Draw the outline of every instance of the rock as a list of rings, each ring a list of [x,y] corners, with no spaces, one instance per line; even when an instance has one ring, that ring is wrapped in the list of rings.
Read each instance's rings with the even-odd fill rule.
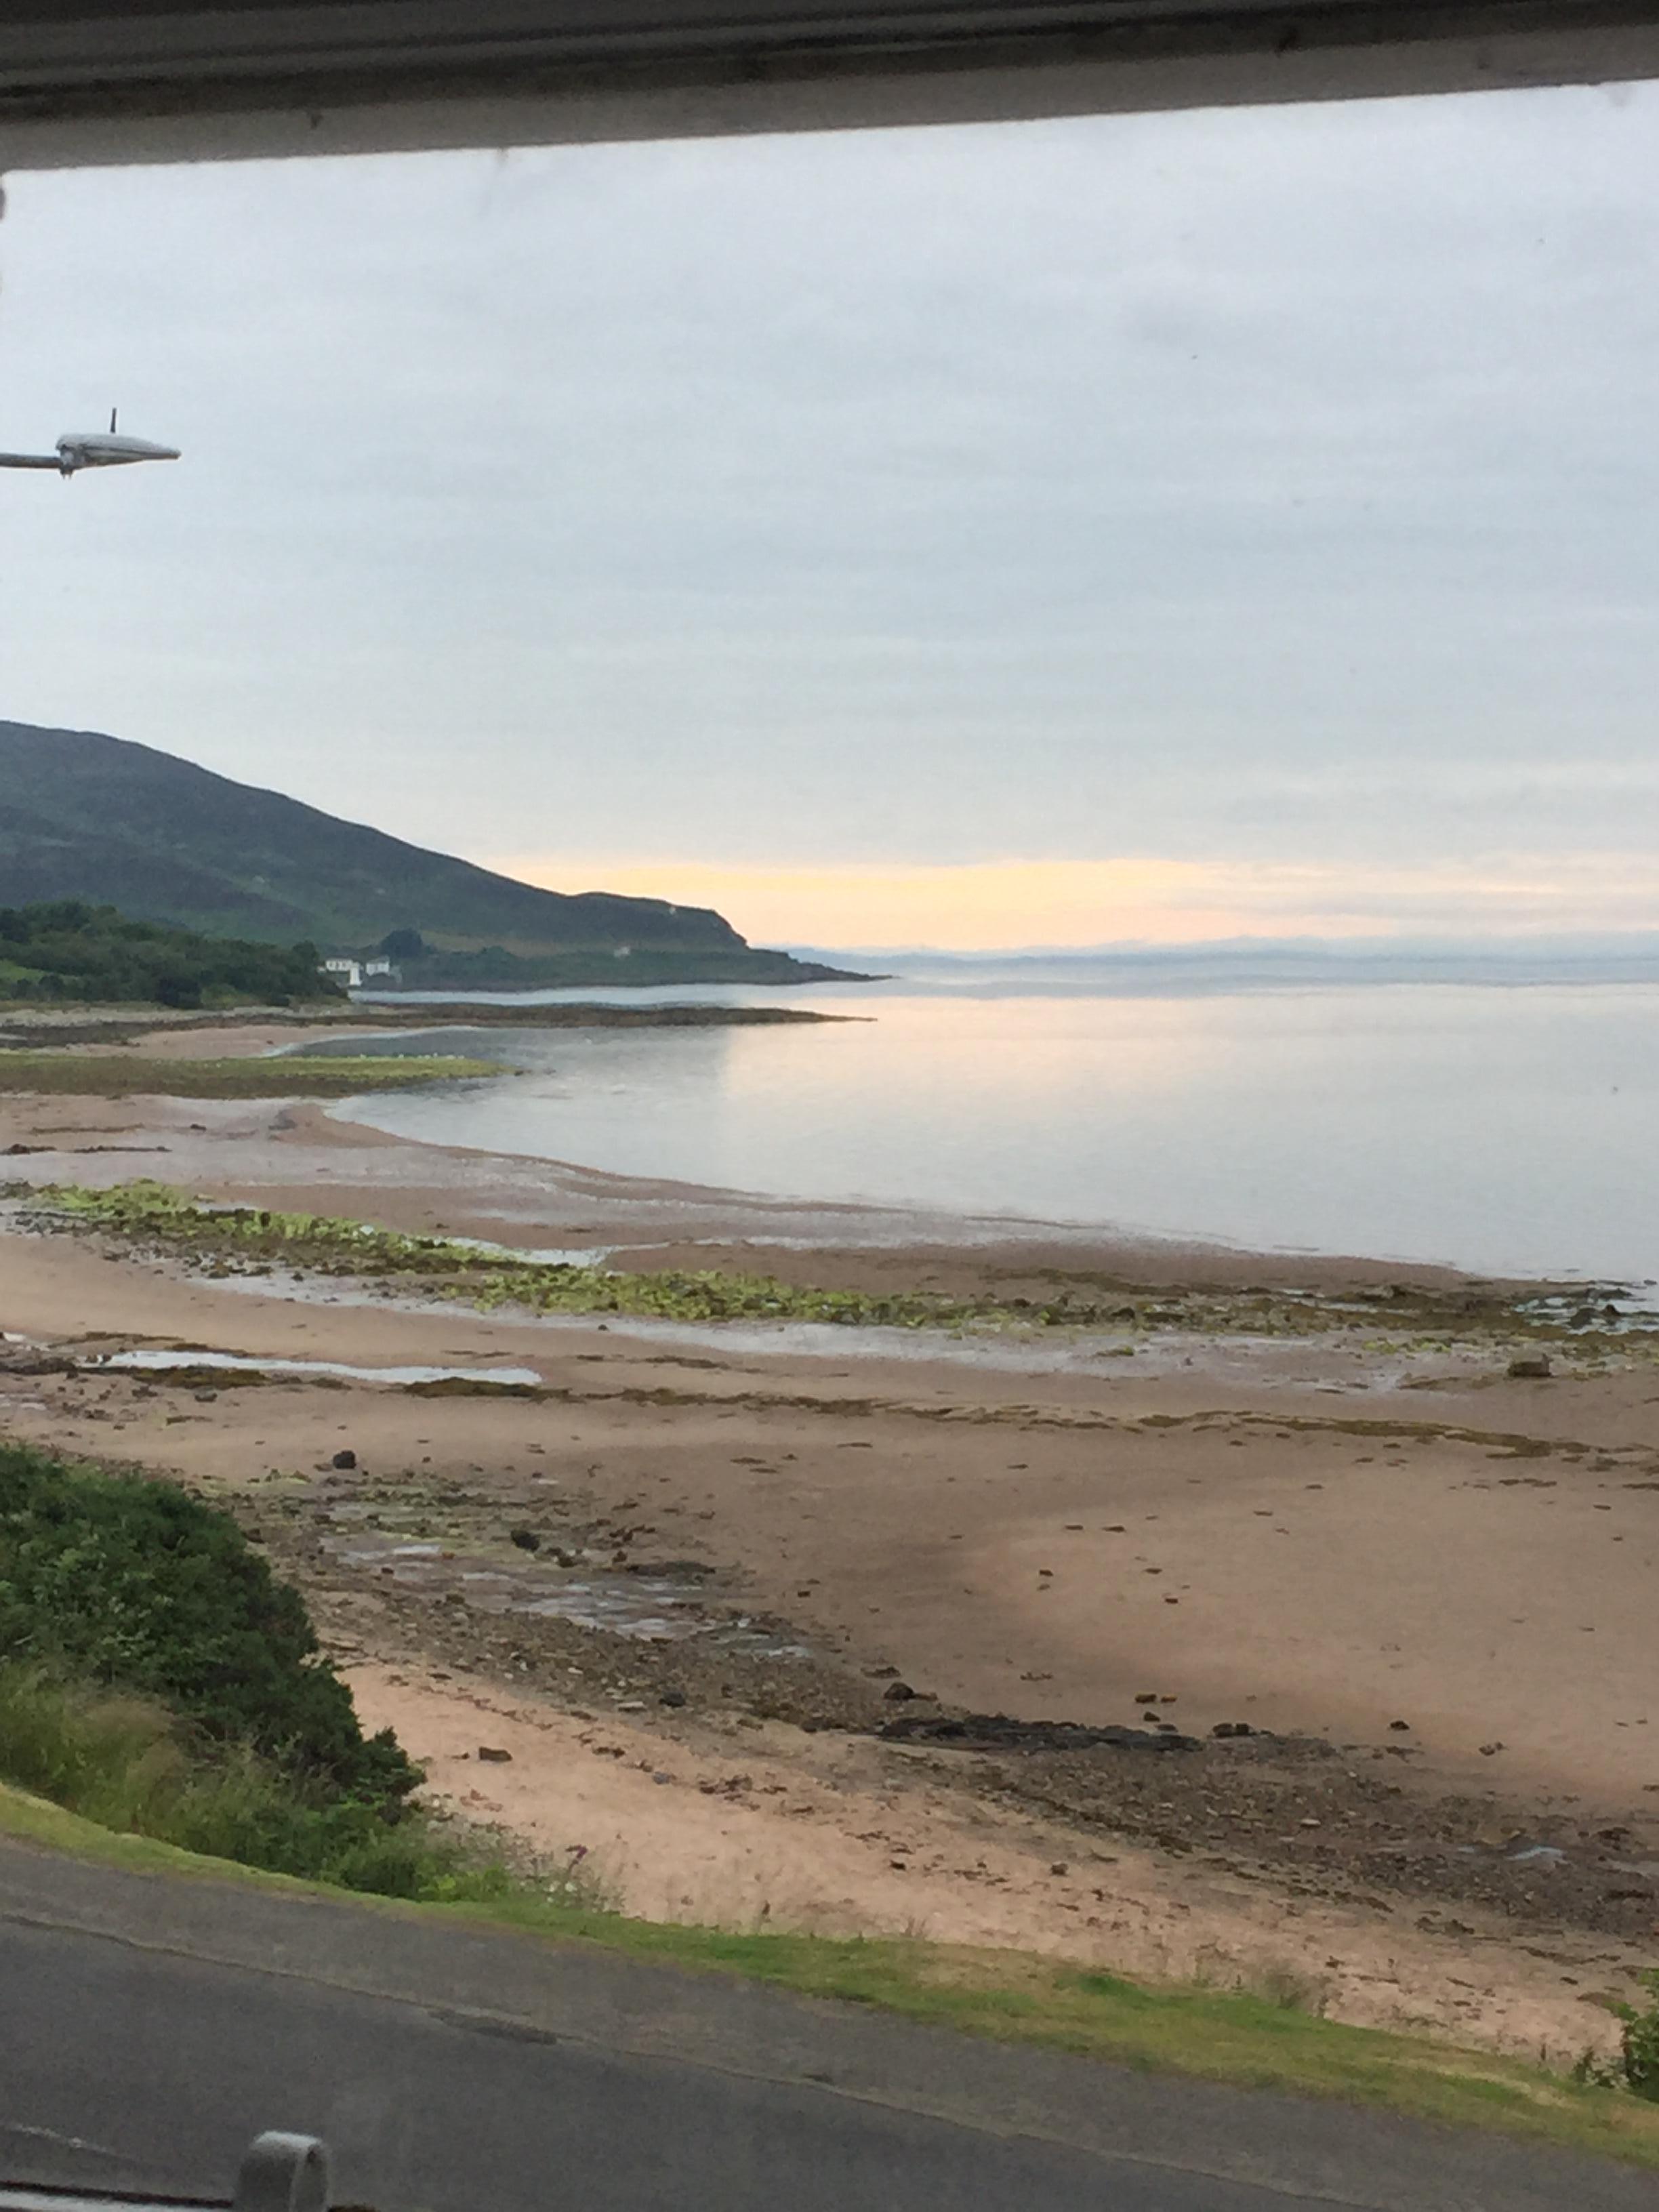
[[[1410,1724],[1400,1719],[1395,1719],[1389,1724],[1391,1730],[1396,1732],[1410,1732]]]
[[[1521,1355],[1510,1361],[1506,1372],[1510,1379],[1547,1379],[1552,1373],[1551,1362],[1547,1355]]]
[[[1102,1746],[1125,1751],[1182,1752],[1197,1748],[1197,1740],[1177,1732],[1110,1725],[1095,1727],[1073,1723],[1021,1720],[1004,1714],[918,1715],[906,1713],[880,1723],[875,1733],[884,1741],[950,1745],[961,1749],[1012,1753],[1046,1753],[1079,1751]]]
[[[619,1701],[617,1710],[621,1712],[637,1712],[645,1710],[645,1700],[641,1698],[629,1698]]]
[[[667,1785],[672,1784],[673,1777],[666,1771],[658,1771],[652,1773],[651,1778],[653,1784],[659,1785]]]
[[[1140,1705],[1151,1705],[1159,1702],[1159,1692],[1144,1692],[1134,1694],[1134,1703]]]
[[[901,1703],[915,1701],[919,1694],[911,1686],[901,1680],[894,1680],[890,1682],[883,1692],[884,1701]]]
[[[531,1528],[520,1527],[509,1531],[509,1540],[514,1547],[526,1553],[534,1553],[540,1549],[541,1539],[538,1534]]]
[[[890,1664],[868,1666],[863,1670],[867,1678],[879,1680],[890,1680],[896,1677],[899,1671],[896,1667]]]
[[[1069,1871],[1068,1863],[1062,1861],[1051,1863],[1049,1869],[1051,1875],[1056,1876],[1066,1876]]]
[[[511,1763],[512,1754],[507,1748],[479,1745],[477,1754],[480,1761],[495,1763]]]
[[[683,1690],[674,1687],[670,1687],[661,1692],[660,1703],[664,1707],[673,1709],[684,1708],[688,1703],[687,1693]]]
[[[1479,1747],[1481,1755],[1490,1757],[1502,1752],[1506,1747],[1500,1740],[1495,1740],[1483,1744]]]
[[[26,1346],[15,1349],[7,1348],[0,1356],[0,1373],[23,1376],[75,1373],[75,1362],[66,1355],[49,1352],[35,1346]]]
[[[333,1454],[329,1465],[334,1469],[343,1471],[355,1469],[358,1464],[356,1452],[349,1449],[343,1449]]]
[[[1250,1723],[1241,1722],[1222,1722],[1215,1724],[1212,1731],[1212,1736],[1218,1739],[1232,1739],[1248,1737],[1255,1732]]]

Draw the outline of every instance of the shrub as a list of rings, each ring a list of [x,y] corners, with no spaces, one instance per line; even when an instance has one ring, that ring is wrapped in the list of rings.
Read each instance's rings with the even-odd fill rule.
[[[365,1740],[347,1687],[324,1660],[300,1594],[276,1579],[231,1518],[169,1483],[65,1465],[26,1446],[0,1446],[0,1661],[47,1665],[158,1701],[216,1744],[245,1747],[307,1784],[397,1819],[421,1777],[388,1730]]]
[[[1656,2001],[1643,2010],[1624,2003],[1616,2008],[1624,2024],[1620,2069],[1625,2085],[1639,2097],[1659,2103],[1659,1969],[1648,1971],[1638,1978]]]
[[[141,1834],[189,1850],[358,1891],[414,1899],[495,1899],[511,1888],[508,1873],[436,1832],[417,1814],[389,1824],[374,1805],[286,1771],[244,1747],[210,1741],[156,1701],[101,1689],[42,1668],[0,1664],[0,1778],[118,1832]]]

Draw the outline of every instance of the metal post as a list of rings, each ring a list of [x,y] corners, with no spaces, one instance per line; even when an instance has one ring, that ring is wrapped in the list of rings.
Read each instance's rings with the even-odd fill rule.
[[[331,2193],[329,2160],[325,2145],[317,2138],[270,2130],[259,2136],[251,2146],[239,2172],[233,2212],[327,2212]]]

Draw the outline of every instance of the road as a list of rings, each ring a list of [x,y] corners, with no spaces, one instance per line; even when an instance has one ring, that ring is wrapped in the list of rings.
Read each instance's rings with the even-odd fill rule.
[[[323,2135],[336,2153],[338,2200],[399,2212],[650,2212],[672,2206],[732,2212],[1254,2212],[1335,2205],[1407,2212],[1653,2212],[1650,2178],[1335,2107],[1130,2073],[1053,2054],[1001,2048],[704,1975],[248,1888],[113,1871],[0,1842],[0,2175],[9,2179],[223,2196],[246,2142],[266,2126]]]

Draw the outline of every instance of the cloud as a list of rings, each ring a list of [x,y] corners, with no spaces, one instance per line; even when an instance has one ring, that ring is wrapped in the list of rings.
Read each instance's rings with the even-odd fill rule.
[[[185,447],[177,467],[100,482],[0,482],[4,714],[114,730],[413,837],[482,856],[515,850],[853,879],[1037,862],[1199,867],[1216,909],[1253,913],[1265,871],[1326,870],[1311,914],[1425,870],[1471,926],[1531,927],[1481,887],[1530,854],[1589,909],[1604,891],[1593,855],[1659,847],[1659,787],[1649,770],[1659,630],[1651,396],[1659,345],[1659,143],[1645,87],[1622,106],[1588,90],[916,132],[15,178],[0,242],[0,444],[35,444],[120,402],[124,423]]]

